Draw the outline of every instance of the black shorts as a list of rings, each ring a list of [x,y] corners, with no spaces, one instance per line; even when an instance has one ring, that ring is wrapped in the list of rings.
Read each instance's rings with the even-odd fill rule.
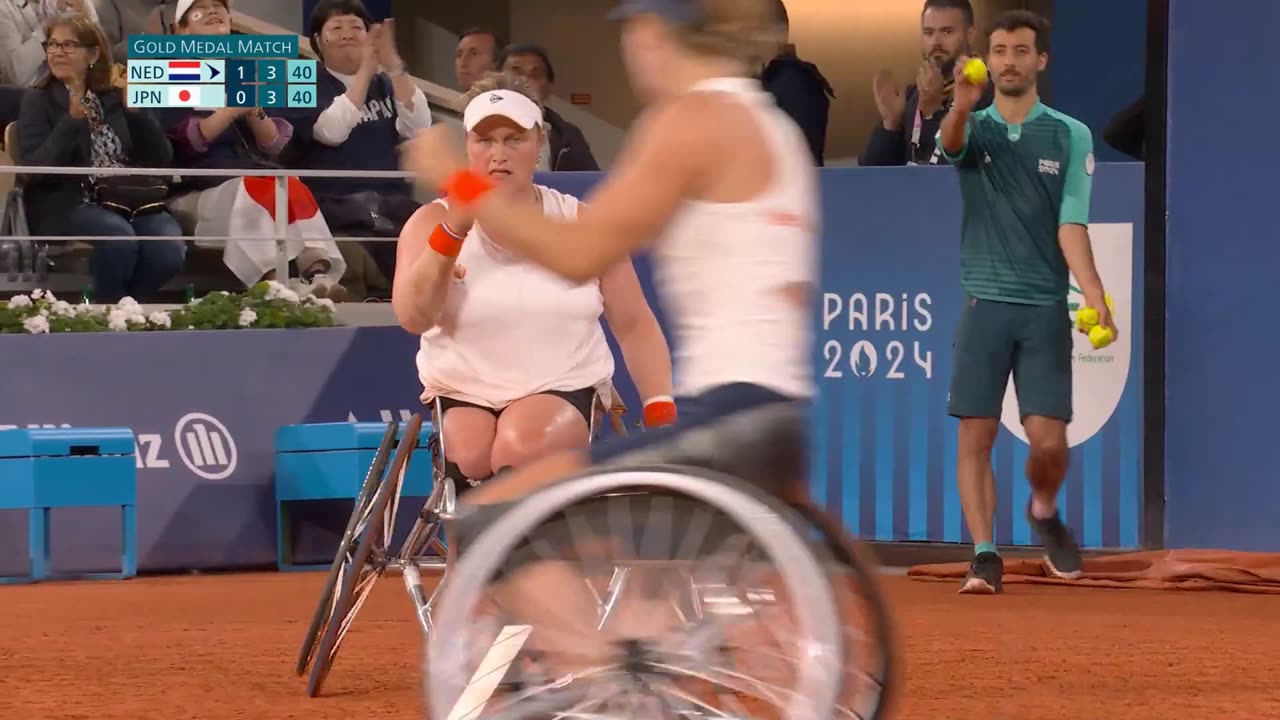
[[[561,398],[574,407],[581,414],[589,429],[592,421],[593,407],[597,390],[593,387],[569,391],[551,390],[544,391],[534,395],[549,395]],[[505,408],[492,408],[441,395],[439,399],[442,414],[455,407],[466,407],[475,408],[489,412],[496,417],[500,417]]]

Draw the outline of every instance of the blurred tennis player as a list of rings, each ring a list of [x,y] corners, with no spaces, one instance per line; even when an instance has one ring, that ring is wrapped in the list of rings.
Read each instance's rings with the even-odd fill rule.
[[[589,449],[557,454],[498,477],[467,495],[468,504],[514,500],[584,466],[669,440],[673,434],[759,406],[811,397],[811,290],[815,282],[819,211],[816,171],[804,136],[752,76],[761,59],[777,51],[778,18],[772,0],[625,0],[610,17],[622,22],[621,48],[630,79],[646,104],[615,164],[576,219],[549,217],[535,204],[505,192],[486,177],[468,170],[447,126],[431,128],[409,143],[404,164],[424,183],[447,194],[451,210],[466,208],[507,247],[575,283],[596,277],[635,251],[652,250],[658,291],[671,318],[676,402],[681,411],[678,424],[597,443]]]
[[[481,226],[511,249],[571,281],[584,282],[643,248],[652,252],[657,291],[670,320],[675,397],[681,413],[677,424],[599,442],[586,449],[553,454],[494,478],[460,500],[459,515],[478,505],[516,501],[589,465],[616,462],[663,449],[689,432],[743,412],[811,398],[811,294],[815,282],[819,207],[816,168],[802,133],[752,76],[762,59],[776,52],[778,24],[773,0],[624,0],[610,17],[622,22],[621,49],[631,81],[646,103],[610,173],[601,181],[576,219],[547,217],[534,203],[521,201],[466,167],[447,127],[431,128],[407,144],[406,167],[432,189],[446,192],[451,208],[469,208]],[[512,600],[502,604],[529,626],[571,628],[598,613],[594,598],[586,592],[576,564],[535,561],[502,583]],[[543,634],[538,653],[580,663],[608,654],[611,643],[592,621],[575,632]],[[628,618],[648,625],[629,637],[650,636],[666,620],[629,602]],[[801,497],[808,480],[799,472],[774,491],[788,499]],[[524,599],[555,597],[554,604]]]

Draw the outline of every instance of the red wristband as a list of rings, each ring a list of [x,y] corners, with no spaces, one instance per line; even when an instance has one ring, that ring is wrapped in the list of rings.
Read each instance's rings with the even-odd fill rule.
[[[494,182],[469,170],[461,170],[453,174],[441,189],[444,194],[452,201],[465,205],[473,204],[496,186]]]
[[[659,427],[673,425],[677,422],[677,408],[672,398],[664,396],[651,399],[644,404],[643,411],[643,421],[645,427]]]
[[[456,235],[442,223],[434,228],[429,238],[429,246],[438,253],[447,257],[455,258],[459,255],[463,245],[463,239]]]

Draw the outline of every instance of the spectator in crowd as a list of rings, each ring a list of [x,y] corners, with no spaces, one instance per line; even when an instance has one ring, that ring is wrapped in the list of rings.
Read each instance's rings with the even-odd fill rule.
[[[466,93],[473,83],[489,72],[496,70],[498,66],[497,57],[501,44],[496,33],[488,28],[478,27],[466,30],[459,39],[455,57],[455,72],[457,88],[460,92]]]
[[[795,121],[802,131],[818,166],[824,165],[825,143],[829,117],[830,100],[835,97],[833,89],[816,65],[798,58],[795,45],[787,42],[763,69],[760,79],[766,90],[773,95],[778,106]],[[781,36],[785,40],[789,38],[789,16],[782,0],[776,1]]]
[[[45,24],[51,17],[65,13],[79,13],[87,16],[96,23],[98,13],[90,0],[0,0],[0,83],[13,85],[28,86],[44,76],[47,69],[43,44],[45,37]]]
[[[502,51],[500,66],[502,71],[522,76],[534,90],[544,107],[545,120],[549,128],[548,142],[543,145],[542,156],[539,160],[539,168],[554,171],[599,171],[599,166],[591,151],[589,144],[580,129],[546,105],[552,95],[555,73],[546,49],[533,43],[512,44]]]
[[[423,336],[417,364],[426,401],[440,396],[450,478],[475,484],[508,466],[515,467],[554,451],[586,446],[596,392],[607,393],[615,367],[601,324],[602,314],[617,340],[630,373],[645,402],[644,418],[649,426],[675,421],[669,346],[642,291],[630,258],[625,258],[598,277],[576,285],[505,249],[501,237],[488,235],[456,198],[441,198],[423,207],[410,221],[399,241],[400,263],[394,282],[392,306],[404,330]],[[543,111],[532,88],[516,75],[493,73],[476,82],[463,98],[467,153],[471,169],[500,185],[504,191],[538,206],[547,217],[573,220],[583,206],[578,199],[533,182],[539,146],[545,142]]]
[[[196,241],[198,245],[223,248],[224,262],[245,286],[276,277],[276,245],[259,239],[276,236],[275,179],[267,177],[186,177],[180,182],[169,205],[186,232],[205,237],[247,239]],[[225,108],[205,111],[198,108],[168,108],[155,111],[174,145],[177,168],[280,169],[276,160],[293,135],[293,125],[281,117],[272,117],[260,108]],[[297,178],[288,178],[286,253],[297,268],[296,290],[339,301],[346,297],[346,291],[338,282],[347,267],[310,189]],[[230,34],[232,16],[226,0],[178,0],[175,10],[177,34],[208,35]]]
[[[969,0],[926,0],[921,18],[923,57],[914,83],[900,90],[888,70],[878,71],[873,82],[874,97],[882,122],[876,126],[860,159],[860,166],[938,165],[943,159],[934,138],[951,104],[953,87],[953,69],[958,56],[970,54],[975,35],[974,11]],[[989,84],[975,111],[991,104],[991,84]]]
[[[388,171],[399,170],[398,145],[431,124],[431,113],[426,96],[407,72],[395,44],[394,20],[375,25],[361,0],[321,0],[310,17],[310,42],[324,69],[317,78],[317,107],[290,114],[294,129],[291,153],[292,164],[300,168]],[[411,196],[412,186],[400,179],[312,178],[308,182],[332,232],[339,236],[395,238],[419,205]],[[381,272],[389,279],[394,276],[395,244],[388,242],[371,242],[366,247]]]
[[[95,0],[99,23],[110,43],[113,57],[119,62],[124,62],[128,55],[127,40],[129,35],[144,34],[164,34],[162,15],[162,7],[165,0]]]
[[[24,165],[114,168],[130,166],[165,167],[172,161],[172,149],[162,129],[148,113],[126,109],[122,88],[112,85],[112,62],[106,38],[99,27],[84,14],[55,15],[48,23],[47,53],[49,70],[24,97],[18,128],[19,157]],[[36,235],[111,236],[119,239],[94,242],[90,261],[96,301],[112,303],[127,295],[144,297],[155,293],[182,270],[186,244],[181,240],[138,240],[137,236],[181,236],[180,226],[163,205],[168,190],[160,179],[142,177],[30,175],[25,196],[31,232]]]
[[[1120,111],[1110,119],[1103,131],[1103,138],[1106,143],[1121,152],[1139,161],[1145,160],[1146,152],[1145,136],[1146,124],[1145,95]]]

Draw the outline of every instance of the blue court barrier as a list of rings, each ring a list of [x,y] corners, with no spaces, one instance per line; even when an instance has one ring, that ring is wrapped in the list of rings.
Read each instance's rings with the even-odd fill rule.
[[[137,437],[139,570],[273,566],[276,559],[272,444],[277,428],[289,424],[402,419],[421,409],[414,363],[418,339],[394,327],[33,336],[0,335],[0,377],[6,378],[0,426],[129,426]],[[954,488],[955,422],[944,416],[953,336],[960,309],[958,270],[960,210],[955,174],[949,168],[829,169],[823,172],[824,222],[822,285],[815,307],[816,367],[820,393],[814,409],[813,491],[851,530],[868,539],[963,542],[966,538]],[[1142,166],[1100,164],[1095,177],[1093,227],[1101,272],[1118,301],[1122,339],[1106,353],[1077,353],[1077,421],[1072,424],[1072,466],[1062,501],[1086,545],[1136,547],[1140,513],[1141,409],[1141,258]],[[62,572],[117,568],[120,550],[100,546],[116,519],[90,510],[66,509],[53,517],[53,565]],[[1025,443],[1006,428],[994,453],[999,489],[998,542],[1031,542],[1020,508],[1026,499]],[[294,550],[300,562],[324,562],[345,525],[349,504],[298,515]],[[0,513],[0,576],[25,561],[25,520]],[[595,174],[559,174],[539,179],[563,191],[582,194],[598,179]],[[640,405],[612,337],[618,368],[616,383],[631,408]],[[636,269],[661,321],[647,260],[639,256]]]

